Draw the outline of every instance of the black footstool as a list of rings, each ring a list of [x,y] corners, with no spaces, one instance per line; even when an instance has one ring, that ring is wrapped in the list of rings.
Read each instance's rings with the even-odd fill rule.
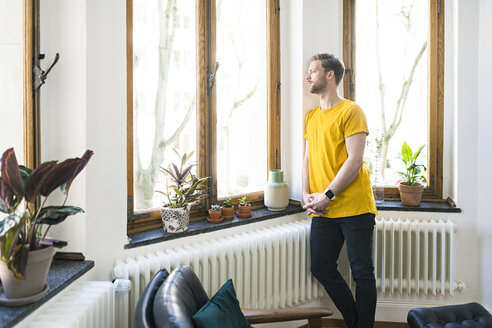
[[[466,304],[427,308],[416,308],[409,311],[407,318],[407,322],[411,328],[437,328],[441,327],[446,328],[457,328],[461,327],[472,328],[484,328],[482,327],[492,328],[492,316],[484,307],[477,303],[470,303]]]

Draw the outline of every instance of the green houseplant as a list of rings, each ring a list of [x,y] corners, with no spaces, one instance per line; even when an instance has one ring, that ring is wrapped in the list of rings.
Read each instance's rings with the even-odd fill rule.
[[[251,204],[248,203],[247,198],[248,197],[244,196],[239,199],[238,210],[239,208],[237,215],[241,218],[248,218],[252,216],[251,208]]]
[[[180,161],[179,166],[172,162],[167,168],[159,167],[166,178],[166,191],[156,191],[166,195],[167,201],[161,209],[162,219],[165,231],[169,233],[180,233],[188,230],[189,223],[190,205],[195,202],[207,197],[207,181],[208,177],[202,178],[198,178],[192,172],[197,163],[188,163],[195,152],[185,153],[182,156],[173,148]]]
[[[225,199],[221,210],[222,211],[222,215],[226,220],[229,219],[233,219],[234,215],[234,206],[231,198]]]
[[[81,158],[75,158],[67,159],[59,163],[55,161],[48,161],[40,164],[33,170],[18,164],[13,147],[3,153],[0,162],[1,167],[0,188],[0,213],[4,215],[0,220],[0,250],[1,254],[0,269],[0,275],[6,297],[17,299],[39,294],[45,290],[47,291],[45,282],[54,252],[53,246],[58,247],[66,246],[66,242],[59,242],[46,237],[47,233],[51,226],[62,222],[69,216],[83,212],[81,208],[73,206],[65,205],[71,185],[76,176],[84,169],[93,154],[92,150],[87,150]],[[46,206],[46,202],[50,194],[58,188],[65,194],[65,200],[61,206]],[[42,227],[47,227],[43,234]]]
[[[402,180],[399,185],[399,190],[402,204],[409,206],[419,206],[420,204],[423,190],[423,186],[422,182],[426,181],[425,173],[426,167],[421,164],[417,164],[417,160],[421,152],[425,145],[420,146],[414,154],[410,146],[405,142],[403,142],[401,153],[401,159],[405,166],[405,171],[401,172],[398,172],[402,178]]]

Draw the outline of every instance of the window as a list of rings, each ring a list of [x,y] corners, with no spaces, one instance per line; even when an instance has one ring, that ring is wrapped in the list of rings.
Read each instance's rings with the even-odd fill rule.
[[[33,31],[33,10],[32,5],[25,1],[9,1],[0,3],[0,18],[3,27],[0,33],[0,78],[0,154],[12,146],[15,150],[17,159],[20,163],[32,168],[34,164],[34,138],[32,77]]]
[[[344,81],[344,91],[345,97],[356,101],[364,110],[368,119],[370,132],[366,153],[366,161],[373,177],[379,177],[384,185],[384,200],[399,199],[397,184],[400,178],[397,172],[404,170],[403,163],[399,158],[403,141],[407,142],[414,151],[422,145],[426,145],[420,157],[427,169],[427,178],[423,196],[423,200],[438,200],[442,198],[442,146],[443,124],[444,10],[444,1],[424,0],[344,0],[344,61],[347,69]]]
[[[165,200],[156,191],[165,189],[164,179],[159,173],[159,166],[165,166],[176,160],[174,149],[181,153],[195,151],[194,160],[198,163],[197,176],[210,178],[209,198],[192,208],[191,221],[204,218],[209,205],[217,203],[228,197],[237,198],[245,194],[254,205],[261,206],[263,186],[269,169],[280,167],[279,17],[278,0],[237,1],[213,0],[187,0],[173,1],[127,0],[127,54],[128,176],[128,233],[162,227],[159,208]]]

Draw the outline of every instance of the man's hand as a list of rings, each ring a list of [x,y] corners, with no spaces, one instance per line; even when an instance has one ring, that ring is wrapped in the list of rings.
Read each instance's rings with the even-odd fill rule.
[[[307,202],[304,198],[303,194],[303,199],[305,203],[306,204],[302,207],[307,210],[308,214],[322,215],[326,212],[326,208],[329,206],[330,200],[324,193],[315,193],[311,194],[308,194]]]
[[[311,202],[314,198],[314,196],[312,194],[308,193],[303,193],[302,199],[304,204],[305,205],[309,203],[311,203]]]

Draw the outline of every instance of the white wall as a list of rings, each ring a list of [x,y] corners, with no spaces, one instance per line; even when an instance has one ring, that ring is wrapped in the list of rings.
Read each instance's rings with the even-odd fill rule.
[[[492,29],[492,23],[490,20],[492,13],[492,2],[488,0],[480,0],[478,19],[479,24],[478,29],[478,70],[477,74],[478,80],[478,151],[478,180],[476,192],[478,193],[477,202],[477,229],[481,243],[481,266],[482,278],[481,283],[483,303],[487,305],[489,310],[492,308],[492,282],[490,278],[492,274],[492,224],[490,208],[490,198],[492,182],[492,176],[490,171],[492,167],[492,157],[490,141],[490,122],[492,122],[492,95],[491,91],[492,83],[492,44],[490,40]]]
[[[70,198],[72,203],[86,209],[86,215],[72,218],[61,226],[57,233],[68,234],[73,249],[83,251],[87,258],[95,260],[96,266],[89,274],[96,279],[110,279],[113,262],[117,258],[206,237],[200,236],[124,251],[123,246],[126,242],[126,90],[125,0],[80,0],[68,2],[61,0],[44,0],[46,10],[42,16],[43,24],[50,24],[54,28],[44,31],[43,49],[50,59],[55,51],[60,51],[64,65],[60,62],[43,91],[43,158],[61,158],[79,155],[88,147],[96,153],[86,170],[85,179],[81,176]],[[407,308],[423,304],[446,304],[477,300],[492,309],[492,285],[487,278],[492,275],[491,242],[486,239],[491,227],[486,204],[492,180],[487,169],[491,167],[491,154],[486,151],[489,140],[486,132],[490,121],[491,88],[490,67],[491,46],[486,41],[492,25],[487,19],[492,13],[491,6],[487,0],[447,0],[446,5],[446,90],[445,101],[446,123],[445,158],[450,164],[445,165],[445,178],[451,181],[447,187],[450,194],[454,194],[463,213],[459,214],[401,213],[382,213],[387,216],[440,217],[451,219],[457,223],[456,246],[457,263],[456,278],[466,283],[467,287],[453,298],[427,297],[382,297],[378,306],[378,320],[405,321]],[[302,154],[302,112],[316,105],[316,99],[306,94],[302,80],[304,76],[308,59],[314,52],[325,51],[341,54],[342,30],[341,1],[303,0],[283,0],[281,13],[282,81],[282,164],[288,176],[292,197],[300,198],[300,161]],[[219,235],[227,232],[222,231],[212,234]]]

